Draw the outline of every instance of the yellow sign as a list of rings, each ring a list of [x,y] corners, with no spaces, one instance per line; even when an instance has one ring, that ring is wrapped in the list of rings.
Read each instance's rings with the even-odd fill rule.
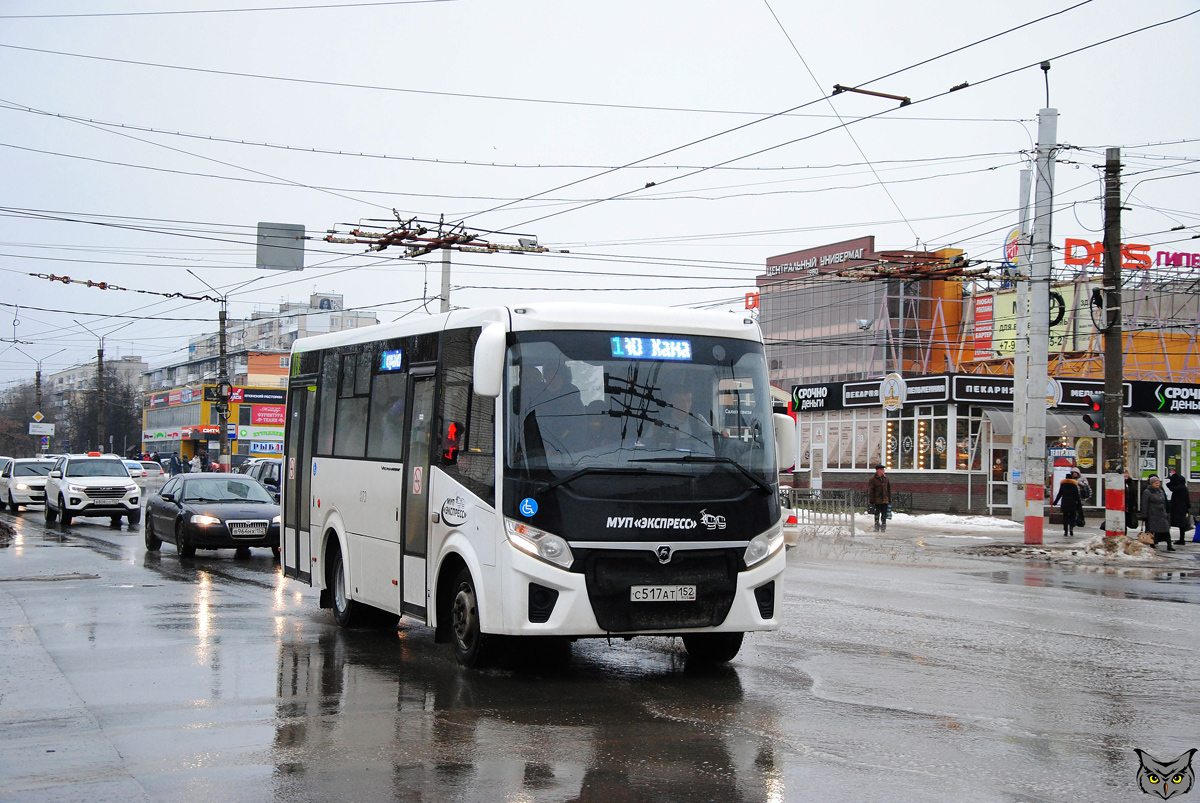
[[[32,417],[34,421],[40,423],[44,418],[43,414],[39,411],[34,413]]]
[[[1050,321],[1049,346],[1051,352],[1065,347],[1069,350],[1086,347],[1087,340],[1095,331],[1090,318],[1090,295],[1086,292],[1077,292],[1076,285],[1067,284],[1051,287],[1049,323]],[[977,325],[975,336],[975,352],[977,360],[1014,355],[1017,332],[1017,291],[1013,289],[995,293],[991,312],[992,328],[990,351],[979,341],[982,333]],[[1073,316],[1071,309],[1079,305]],[[975,307],[979,308],[978,298]]]

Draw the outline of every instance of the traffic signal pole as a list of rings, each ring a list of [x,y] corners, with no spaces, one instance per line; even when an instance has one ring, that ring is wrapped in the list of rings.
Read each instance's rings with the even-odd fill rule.
[[[1123,395],[1122,309],[1120,227],[1120,148],[1109,148],[1106,152],[1105,181],[1104,261],[1101,318],[1100,323],[1103,327],[1105,360],[1104,409],[1104,437],[1103,441],[1105,502],[1105,537],[1121,536],[1126,534],[1124,472],[1126,459],[1122,417]]]

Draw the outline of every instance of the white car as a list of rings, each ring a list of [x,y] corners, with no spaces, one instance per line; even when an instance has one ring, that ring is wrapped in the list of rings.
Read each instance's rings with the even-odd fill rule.
[[[109,517],[115,525],[123,516],[132,525],[141,522],[141,496],[139,488],[121,459],[113,457],[68,455],[57,460],[49,473],[46,485],[45,517],[48,524],[61,516],[62,524],[69,525],[75,516]]]
[[[140,461],[124,460],[123,462],[132,478],[139,479],[146,477],[146,470]]]
[[[17,512],[21,506],[44,504],[46,478],[55,461],[30,458],[13,460],[0,471],[0,510],[6,505],[13,513]]]
[[[150,478],[154,478],[161,477],[164,473],[163,466],[159,463],[151,460],[149,461],[139,461],[145,473],[145,477]]]

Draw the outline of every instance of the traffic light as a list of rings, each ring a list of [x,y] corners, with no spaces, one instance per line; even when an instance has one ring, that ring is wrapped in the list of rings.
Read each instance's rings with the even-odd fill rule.
[[[1104,399],[1103,394],[1095,393],[1086,396],[1089,411],[1083,416],[1083,420],[1088,426],[1090,431],[1103,433],[1104,427]]]

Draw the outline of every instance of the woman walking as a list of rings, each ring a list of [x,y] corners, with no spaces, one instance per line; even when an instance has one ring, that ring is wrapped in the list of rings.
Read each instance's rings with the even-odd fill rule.
[[[1167,488],[1170,492],[1170,526],[1179,528],[1179,538],[1174,544],[1182,546],[1185,542],[1185,530],[1189,529],[1190,499],[1186,480],[1178,473],[1173,473],[1168,480]]]
[[[1160,541],[1165,542],[1167,546],[1167,551],[1174,551],[1170,538],[1170,519],[1169,504],[1160,478],[1155,475],[1150,477],[1149,486],[1143,490],[1140,501],[1140,509],[1145,522],[1146,530],[1153,533],[1155,549]]]
[[[1072,475],[1067,475],[1061,480],[1058,491],[1051,505],[1059,505],[1063,519],[1064,538],[1072,538],[1075,525],[1082,508],[1082,501],[1078,484]]]

